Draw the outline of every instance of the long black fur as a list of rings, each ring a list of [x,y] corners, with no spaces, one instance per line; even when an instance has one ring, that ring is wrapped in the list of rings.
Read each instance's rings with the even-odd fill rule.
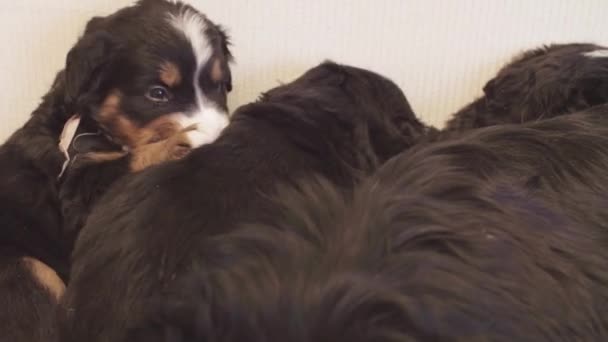
[[[305,182],[295,191],[286,189],[277,196],[284,210],[258,223],[213,238],[200,245],[200,263],[172,287],[165,305],[139,330],[135,341],[205,342],[258,341],[372,342],[387,341],[600,341],[608,340],[608,214],[608,106],[585,113],[564,116],[532,124],[485,128],[451,141],[415,148],[390,160],[349,197],[327,181]]]
[[[554,117],[560,115],[572,113],[608,102],[608,58],[590,57],[586,54],[608,48],[592,44],[555,44],[524,52],[504,67],[483,88],[483,95],[454,114],[445,127],[446,133],[457,133],[470,129],[500,124],[521,123]]]
[[[394,83],[374,73],[328,62],[312,69],[293,82],[274,89],[263,95],[259,101],[242,107],[235,112],[229,125],[215,143],[196,149],[184,160],[155,167],[117,182],[92,213],[76,244],[71,279],[65,298],[67,316],[63,341],[128,341],[129,332],[147,316],[149,304],[161,298],[174,279],[195,265],[210,237],[228,232],[238,223],[252,221],[279,208],[268,198],[278,182],[294,182],[300,178],[314,173],[323,175],[346,191],[361,177],[369,174],[390,157],[412,146],[425,131],[425,127],[416,119],[404,95]]]

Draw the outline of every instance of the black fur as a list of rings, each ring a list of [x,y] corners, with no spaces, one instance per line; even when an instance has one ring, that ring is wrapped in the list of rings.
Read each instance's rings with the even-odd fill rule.
[[[48,332],[48,313],[53,311],[57,301],[44,289],[40,286],[22,261],[24,257],[34,258],[46,264],[63,277],[67,277],[69,252],[65,248],[56,182],[64,157],[57,148],[58,137],[67,118],[63,108],[63,75],[59,74],[52,89],[44,98],[41,104],[25,125],[13,134],[0,148],[0,222],[0,291],[0,314],[4,326],[0,331],[0,340],[13,341],[46,341],[53,337]]]
[[[71,282],[66,293],[65,302],[68,315],[63,338],[67,341],[121,341],[127,338],[127,332],[138,325],[147,313],[149,301],[158,300],[176,277],[193,266],[211,237],[230,231],[237,223],[252,221],[278,208],[267,198],[278,182],[289,182],[314,173],[322,174],[346,191],[361,177],[370,173],[389,157],[413,145],[426,129],[415,117],[404,95],[394,83],[374,73],[328,62],[312,69],[293,82],[269,91],[257,102],[242,107],[232,116],[232,121],[216,142],[195,150],[185,159],[155,167],[117,182],[95,209],[81,233],[75,248]]]
[[[593,106],[608,103],[608,58],[591,58],[584,54],[608,48],[590,44],[556,44],[523,53],[501,69],[496,76],[483,87],[484,95],[454,114],[447,124],[445,130],[449,133],[457,133],[465,130],[499,124],[521,123],[543,119],[584,110]]]
[[[277,196],[283,207],[281,214],[267,217],[265,223],[244,226],[228,234],[217,236],[200,245],[199,264],[173,286],[165,304],[134,336],[132,341],[198,342],[265,341],[337,342],[422,341],[599,341],[608,340],[608,217],[605,211],[608,198],[608,106],[588,113],[570,115],[522,126],[508,125],[482,129],[456,140],[413,149],[392,159],[349,197],[326,181],[300,183],[298,191],[286,189]]]
[[[65,158],[58,146],[60,135],[68,118],[75,114],[80,114],[86,127],[96,131],[103,128],[106,138],[121,138],[112,127],[105,127],[99,120],[101,105],[112,89],[122,91],[121,115],[142,126],[151,120],[180,110],[194,100],[194,96],[184,96],[178,105],[169,102],[166,106],[156,106],[141,100],[146,91],[139,88],[150,86],[142,81],[157,82],[159,59],[167,59],[186,69],[191,66],[185,65],[194,52],[184,48],[187,43],[166,20],[168,13],[179,13],[190,6],[158,0],[145,0],[105,18],[94,18],[87,26],[85,33],[68,55],[65,70],[59,73],[51,89],[23,127],[16,131],[0,148],[0,291],[0,341],[50,341],[55,333],[49,324],[53,319],[47,315],[56,310],[57,300],[32,274],[23,261],[27,257],[43,262],[56,272],[64,281],[68,281],[71,250],[75,236],[90,208],[111,183],[129,171],[128,164],[129,156],[111,163],[90,165],[77,158],[64,179],[58,180]],[[209,99],[217,104],[218,108],[227,108],[225,95],[230,83],[230,75],[227,64],[231,58],[225,33],[204,17],[208,32],[200,32],[211,41],[213,57],[220,58],[224,79],[209,92]],[[201,82],[209,86],[208,73],[201,73]],[[185,85],[176,94],[189,91]]]

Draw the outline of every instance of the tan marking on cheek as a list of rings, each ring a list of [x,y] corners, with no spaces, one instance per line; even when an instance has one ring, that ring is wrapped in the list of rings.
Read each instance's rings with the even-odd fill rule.
[[[32,273],[32,274],[38,283],[45,288],[54,296],[57,301],[59,301],[63,295],[65,291],[66,287],[64,283],[54,270],[47,265],[36,259],[28,257],[24,257],[22,260],[25,265]]]
[[[170,87],[175,87],[180,84],[182,80],[182,76],[180,71],[177,65],[168,61],[161,64],[159,76],[161,80],[165,84]]]
[[[139,125],[130,118],[121,108],[121,94],[117,91],[113,91],[106,99],[101,106],[96,118],[109,136],[117,142],[132,149],[157,141],[166,139],[177,133],[182,129],[176,121],[172,119],[173,113],[165,114],[143,126]]]
[[[104,129],[117,143],[131,147],[136,143],[139,129],[135,123],[134,123],[126,116],[121,107],[121,99],[122,95],[117,91],[112,91],[105,99],[96,115],[96,119],[98,122]]]
[[[220,60],[216,58],[213,63],[211,71],[211,78],[214,82],[218,82],[222,81],[223,77],[223,73],[221,64]]]

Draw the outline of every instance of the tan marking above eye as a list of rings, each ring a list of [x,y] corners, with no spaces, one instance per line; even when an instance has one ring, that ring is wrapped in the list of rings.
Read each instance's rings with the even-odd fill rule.
[[[175,63],[166,61],[161,64],[159,74],[160,80],[168,86],[171,87],[175,87],[180,84],[182,80],[182,76],[178,66]]]
[[[211,71],[211,78],[214,82],[218,82],[222,81],[223,77],[223,73],[220,60],[216,58],[213,62],[212,68]]]

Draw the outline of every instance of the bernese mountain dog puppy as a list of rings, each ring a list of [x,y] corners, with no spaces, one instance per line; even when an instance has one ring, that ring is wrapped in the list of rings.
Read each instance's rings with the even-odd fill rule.
[[[94,203],[116,179],[130,171],[138,171],[163,161],[179,159],[193,148],[213,141],[228,123],[227,94],[232,88],[231,74],[229,65],[232,60],[227,36],[224,30],[192,7],[182,3],[162,0],[145,0],[105,18],[95,18],[90,21],[84,36],[68,56],[68,70],[72,60],[77,67],[88,68],[95,76],[94,80],[68,80],[68,84],[88,83],[77,100],[73,112],[81,114],[83,126],[91,123],[78,138],[79,148],[71,145],[67,155],[74,154],[59,193],[64,219],[64,231],[69,235],[67,241],[73,241]],[[105,136],[121,149],[114,151],[102,140]],[[75,73],[74,77],[82,77],[86,72]]]
[[[425,132],[425,127],[414,115],[403,93],[392,81],[366,70],[326,62],[311,69],[294,81],[270,90],[256,102],[241,107],[233,114],[230,124],[215,142],[196,149],[179,161],[163,164],[123,178],[115,183],[94,208],[78,238],[74,251],[71,279],[63,301],[67,315],[61,341],[127,341],[133,329],[139,326],[147,315],[151,303],[159,300],[178,277],[198,264],[203,256],[210,257],[203,248],[215,236],[225,234],[241,222],[254,222],[261,216],[276,212],[277,206],[270,199],[276,185],[281,182],[292,182],[312,174],[322,174],[346,192],[358,179],[369,174],[387,159],[413,145]],[[228,266],[231,261],[227,258],[213,261]],[[247,284],[251,279],[241,279]]]
[[[284,209],[256,224],[247,225],[197,244],[200,252],[198,263],[168,289],[165,302],[131,341],[201,342],[272,341],[330,342],[461,341],[608,341],[608,222],[608,106],[586,113],[569,115],[525,125],[504,125],[481,129],[454,140],[414,148],[388,161],[349,197],[327,181],[305,182],[297,187],[278,192],[277,201]]]
[[[455,113],[447,123],[444,131],[448,133],[457,133],[465,130],[499,124],[521,123],[543,119],[584,110],[596,105],[608,103],[608,48],[591,44],[555,44],[523,53],[501,69],[483,88],[484,95]]]
[[[222,29],[193,8],[180,2],[157,0],[144,0],[107,17],[96,17],[87,24],[84,34],[68,54],[65,69],[59,73],[51,89],[24,126],[15,132],[0,148],[0,284],[0,341],[50,341],[55,330],[48,325],[69,273],[69,260],[77,226],[88,213],[88,208],[105,188],[122,175],[168,160],[182,158],[190,149],[214,141],[228,122],[226,96],[231,87],[229,63],[231,59],[227,38]],[[68,160],[58,145],[67,122],[75,139],[66,141]],[[98,151],[90,144],[81,145],[89,134],[106,141]]]

